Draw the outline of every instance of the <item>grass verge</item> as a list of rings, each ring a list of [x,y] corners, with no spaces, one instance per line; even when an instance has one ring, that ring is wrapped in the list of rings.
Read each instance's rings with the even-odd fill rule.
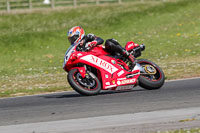
[[[162,131],[158,131],[155,133],[200,133],[200,128],[197,128],[193,129],[184,129],[176,130],[166,131],[160,132]]]

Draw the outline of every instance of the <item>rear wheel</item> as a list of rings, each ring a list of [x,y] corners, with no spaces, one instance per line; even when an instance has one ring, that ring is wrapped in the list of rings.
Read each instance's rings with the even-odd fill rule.
[[[90,72],[90,74],[84,78],[81,75],[78,70],[79,69],[73,69],[71,70],[70,70],[67,77],[68,79],[68,81],[72,88],[79,93],[83,95],[88,95],[86,96],[94,95],[98,94],[100,92],[101,88],[101,84],[99,80],[94,74]]]
[[[139,59],[138,62],[144,69],[145,71],[145,73],[140,72],[142,73],[141,74],[139,78],[139,85],[144,88],[148,90],[152,90],[161,88],[163,85],[165,81],[165,77],[164,73],[160,67],[156,64],[151,61],[143,59]]]

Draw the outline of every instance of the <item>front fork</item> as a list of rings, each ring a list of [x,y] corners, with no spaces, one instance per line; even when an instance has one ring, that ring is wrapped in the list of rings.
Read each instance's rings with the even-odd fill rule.
[[[78,70],[82,77],[83,78],[89,78],[89,76],[93,77],[90,71],[87,71],[87,68],[85,64],[83,67],[77,67]]]

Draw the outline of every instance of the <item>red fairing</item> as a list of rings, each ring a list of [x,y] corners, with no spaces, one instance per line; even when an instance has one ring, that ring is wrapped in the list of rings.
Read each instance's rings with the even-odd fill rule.
[[[134,41],[130,41],[126,43],[125,49],[128,51],[133,50],[131,49],[135,49],[134,48],[139,46],[140,45],[133,42]]]
[[[104,46],[100,45],[97,46],[86,52],[78,51],[76,49],[77,45],[74,46],[69,48],[66,53],[65,58],[63,69],[67,72],[75,68],[78,69],[79,72],[84,79],[88,70],[85,69],[86,65],[94,68],[97,70],[96,75],[98,78],[102,83],[102,88],[100,88],[104,90],[111,89],[115,89],[119,86],[129,85],[133,85],[137,84],[137,80],[140,74],[140,71],[138,70],[131,71],[128,66],[123,60],[115,58],[104,50]],[[132,77],[128,78],[126,77],[129,75],[133,75]]]

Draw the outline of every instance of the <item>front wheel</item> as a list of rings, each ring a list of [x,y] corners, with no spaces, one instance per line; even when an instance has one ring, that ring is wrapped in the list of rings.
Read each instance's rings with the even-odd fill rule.
[[[99,93],[101,89],[101,84],[99,80],[94,74],[90,72],[90,73],[87,77],[83,78],[82,77],[78,70],[79,69],[73,69],[71,70],[70,70],[67,77],[68,79],[68,81],[72,88],[79,93],[83,95],[92,96],[90,95],[95,95]]]
[[[151,61],[143,59],[139,59],[137,63],[138,63],[144,68],[144,72],[141,72],[141,74],[139,78],[139,85],[145,89],[150,90],[158,89],[162,87],[165,81],[165,77],[164,73],[160,67],[156,64]]]

